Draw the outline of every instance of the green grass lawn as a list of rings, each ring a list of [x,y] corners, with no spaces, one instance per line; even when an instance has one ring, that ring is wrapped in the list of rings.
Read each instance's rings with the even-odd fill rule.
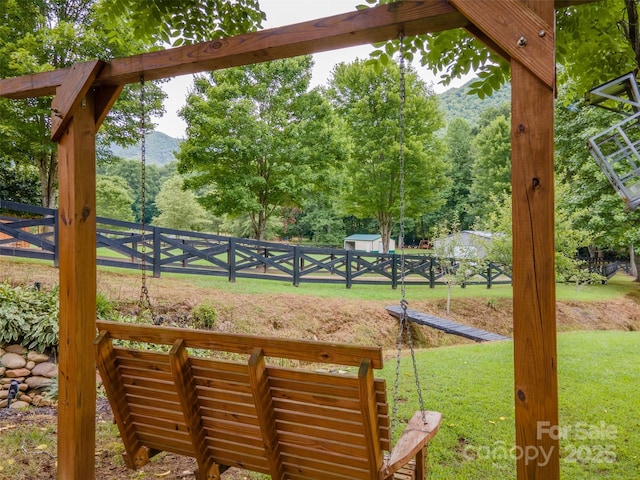
[[[558,352],[561,440],[561,470],[563,480],[578,480],[600,478],[627,480],[640,477],[640,381],[640,356],[638,352],[640,332],[599,332],[561,333],[558,338]],[[511,342],[494,343],[442,348],[417,352],[417,357],[426,409],[444,412],[444,418],[440,431],[432,442],[429,451],[429,479],[515,479],[515,430],[513,388],[513,347]],[[407,418],[419,408],[410,359],[404,358],[400,379],[401,403],[399,407],[399,418]],[[396,361],[388,361],[384,371],[389,391],[393,389]]]
[[[165,274],[161,277],[180,279],[184,279],[197,286],[210,287],[240,294],[245,293],[280,294],[288,293],[310,295],[328,298],[342,298],[368,300],[383,300],[391,302],[398,302],[400,297],[400,288],[393,290],[390,285],[355,285],[349,290],[344,285],[303,283],[296,288],[289,282],[240,278],[234,283],[229,283],[225,277],[216,277],[196,275]],[[606,301],[628,295],[639,295],[639,285],[629,276],[621,273],[611,278],[607,285],[598,284],[578,286],[558,283],[556,290],[557,300],[585,302],[596,301]],[[495,285],[490,289],[480,285],[472,285],[465,288],[457,286],[452,289],[452,302],[457,298],[512,298],[512,285]],[[447,285],[438,285],[432,289],[425,285],[415,285],[407,284],[406,291],[408,300],[439,299],[447,297]]]

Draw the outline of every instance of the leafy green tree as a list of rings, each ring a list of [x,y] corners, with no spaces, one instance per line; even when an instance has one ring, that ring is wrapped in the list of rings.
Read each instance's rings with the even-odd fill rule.
[[[511,127],[505,116],[499,116],[480,131],[473,141],[474,156],[473,173],[473,180],[470,191],[469,197],[471,205],[470,212],[476,218],[485,216],[493,207],[491,200],[492,196],[498,196],[504,193],[511,195]]]
[[[299,235],[304,235],[310,239],[316,244],[336,246],[342,246],[346,233],[345,223],[340,213],[335,207],[338,201],[333,195],[325,195],[317,194],[308,198],[303,204],[301,213],[296,219]]]
[[[432,229],[433,245],[433,252],[437,260],[441,275],[441,280],[448,286],[446,308],[446,313],[450,313],[451,296],[453,288],[457,285],[464,287],[466,282],[479,272],[485,269],[484,259],[480,258],[479,253],[486,245],[465,244],[462,240],[459,220],[454,216],[441,222]]]
[[[344,166],[348,180],[342,202],[344,211],[360,218],[376,218],[382,238],[383,250],[387,253],[393,227],[399,219],[400,207],[400,140],[401,128],[399,120],[400,104],[400,71],[396,63],[390,63],[379,72],[372,66],[361,60],[350,64],[340,64],[335,68],[330,84],[330,94],[337,111],[344,119],[347,132],[351,139],[351,154]],[[404,122],[405,206],[405,217],[414,217],[437,209],[443,204],[442,192],[448,183],[445,176],[444,145],[435,133],[442,125],[442,116],[438,108],[437,98],[429,94],[426,85],[410,70],[406,75]]]
[[[560,9],[556,16],[557,41],[556,62],[562,67],[558,70],[569,78],[580,79],[576,85],[581,94],[596,85],[639,67],[640,45],[638,38],[638,0],[603,0],[586,5],[579,5]],[[449,85],[451,81],[473,71],[477,71],[478,79],[471,86],[471,92],[483,97],[490,95],[509,80],[510,65],[463,29],[454,29],[405,39],[406,55],[410,58],[419,57],[421,64],[429,67],[432,71],[443,72],[443,85]],[[394,40],[375,52],[374,57],[380,59],[381,63],[389,62],[389,57],[398,50],[399,42]],[[391,3],[393,0],[364,0],[370,5]]]
[[[161,39],[166,43],[173,43],[174,46],[186,43],[200,42],[230,36],[255,30],[260,27],[266,16],[259,8],[259,0],[185,0],[179,1],[157,0],[118,0],[104,3],[102,7],[104,11],[107,28],[116,30],[120,26],[132,27],[135,37],[150,40]],[[115,33],[111,40],[117,40]]]
[[[0,37],[3,41],[0,45],[0,78],[10,77],[54,69],[68,67],[77,62],[96,58],[106,60],[115,57],[134,54],[148,49],[152,44],[139,41],[133,37],[128,29],[123,27],[113,31],[105,29],[98,8],[103,3],[111,3],[104,0],[31,1],[13,0],[3,0],[0,16]],[[3,137],[9,132],[9,140],[4,141],[4,153],[17,163],[33,165],[37,168],[40,176],[41,204],[47,207],[55,207],[57,187],[57,145],[50,141],[50,98],[42,97],[23,100],[0,99],[0,131]],[[140,109],[136,94],[130,89],[126,89],[114,106],[113,114],[108,117],[101,131],[112,141],[123,143],[135,141],[137,125],[136,115]],[[147,114],[159,114],[162,110],[160,102],[163,95],[158,86],[149,85]],[[118,42],[110,42],[108,38],[112,33],[118,38]]]
[[[133,207],[134,217],[136,222],[141,222],[142,187],[141,184],[142,173],[140,161],[115,158],[108,163],[99,164],[98,173],[110,176],[117,176],[125,178],[131,190],[133,200]],[[155,201],[157,195],[162,185],[165,181],[176,173],[176,162],[160,167],[154,164],[146,164],[145,169],[145,222],[150,223],[152,218],[159,214]]]
[[[574,187],[565,184],[557,183],[556,187],[557,195],[557,201],[555,207],[555,257],[556,277],[557,281],[582,283],[597,278],[582,270],[582,262],[577,257],[578,249],[588,245],[591,241],[591,232],[581,227],[579,217],[574,210],[567,208],[567,202],[563,199],[571,194]],[[512,267],[512,204],[510,195],[504,194],[493,196],[494,208],[480,223],[480,228],[494,233],[492,240],[488,247],[488,257],[494,262],[504,265],[508,273]]]
[[[556,156],[555,160],[557,176],[562,182],[571,186],[568,194],[562,197],[563,206],[575,215],[577,225],[591,233],[589,248],[592,257],[598,256],[598,252],[613,249],[623,249],[632,255],[636,246],[640,243],[640,210],[628,211],[622,201],[591,156],[586,147],[587,139],[607,128],[619,120],[619,116],[605,110],[587,106],[582,102],[577,102],[569,108],[560,103],[556,108]]]
[[[445,137],[448,153],[448,177],[452,181],[446,193],[446,203],[440,211],[441,215],[446,218],[451,218],[455,217],[459,219],[461,229],[469,229],[473,224],[473,218],[469,212],[469,198],[472,182],[472,169],[473,161],[471,128],[465,119],[456,118],[449,123]]]
[[[178,171],[185,176],[187,186],[197,192],[200,202],[209,210],[217,214],[227,214],[232,217],[248,214],[252,224],[253,236],[258,239],[264,239],[267,222],[282,207],[300,206],[303,200],[327,181],[334,165],[345,158],[344,142],[330,105],[317,90],[308,91],[311,74],[312,58],[307,56],[218,71],[197,78],[193,90],[180,114],[187,124],[187,139],[180,144]]]
[[[96,179],[96,211],[98,216],[119,220],[133,222],[132,202],[133,202],[131,191],[125,179],[117,176],[108,176],[98,175]]]
[[[39,204],[39,188],[38,175],[33,166],[18,164],[0,156],[0,199],[12,201],[34,205]]]
[[[180,176],[174,175],[165,182],[156,197],[156,203],[159,215],[153,219],[153,224],[175,229],[201,231],[206,229],[212,225],[212,218],[198,202],[193,192],[182,189],[183,180]]]

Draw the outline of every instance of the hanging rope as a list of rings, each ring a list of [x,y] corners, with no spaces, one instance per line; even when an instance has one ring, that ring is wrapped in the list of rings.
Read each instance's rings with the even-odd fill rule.
[[[412,336],[407,314],[408,302],[406,298],[406,264],[404,240],[405,236],[405,154],[404,150],[405,138],[406,75],[406,69],[404,53],[404,32],[400,32],[399,37],[399,64],[400,86],[399,121],[399,164],[400,228],[399,236],[400,246],[400,274],[401,296],[400,306],[402,310],[399,319],[397,343],[396,371],[392,415],[392,432],[396,428],[398,416],[400,366],[401,360],[403,337],[406,335],[411,354],[415,381],[423,423],[427,423],[423,396],[419,377]]]
[[[140,121],[141,153],[141,287],[139,301],[140,313],[145,309],[149,311],[151,315],[153,323],[157,324],[156,316],[149,297],[146,274],[146,224],[145,220],[146,210],[146,120],[145,122],[146,110],[145,83],[144,76],[140,76],[140,104],[141,108]]]

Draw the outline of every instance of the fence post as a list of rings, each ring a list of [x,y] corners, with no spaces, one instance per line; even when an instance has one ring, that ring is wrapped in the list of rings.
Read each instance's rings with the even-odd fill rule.
[[[352,285],[352,259],[353,253],[351,250],[347,250],[346,253],[346,262],[345,266],[346,274],[346,288],[350,289]]]
[[[235,238],[229,238],[228,255],[228,281],[235,284],[236,278],[236,242]]]
[[[293,248],[293,284],[296,288],[299,286],[300,278],[300,263],[301,259],[300,252],[300,247],[296,245]]]
[[[435,281],[434,262],[434,258],[432,255],[430,258],[430,269],[429,274],[430,278],[429,279],[430,283],[430,287],[431,289],[435,288]]]
[[[160,231],[159,227],[155,226],[153,228],[153,277],[158,279],[161,275],[161,248]]]
[[[392,289],[397,289],[398,280],[397,278],[398,270],[397,265],[398,257],[394,252],[392,255]]]
[[[492,286],[492,265],[490,261],[487,268],[487,289],[490,289]]]
[[[59,268],[59,222],[58,209],[56,208],[54,216],[54,230],[53,234],[54,248],[54,268]]]

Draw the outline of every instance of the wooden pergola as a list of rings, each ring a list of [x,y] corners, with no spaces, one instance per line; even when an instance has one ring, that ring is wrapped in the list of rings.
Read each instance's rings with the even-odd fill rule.
[[[397,38],[401,31],[406,37],[463,27],[511,63],[512,77],[513,324],[515,381],[514,386],[517,451],[517,479],[559,479],[559,444],[557,438],[546,433],[549,427],[558,425],[558,405],[554,257],[553,107],[555,82],[555,9],[596,0],[426,0],[401,2],[269,30],[103,62],[98,60],[76,64],[71,68],[0,80],[0,97],[21,98],[53,95],[51,140],[58,142],[59,161],[60,329],[58,429],[58,478],[64,480],[85,480],[94,477],[96,377],[93,343],[96,333],[96,223],[95,200],[95,134],[125,84],[181,75],[250,64]],[[547,463],[531,456],[543,451],[549,458]]]

